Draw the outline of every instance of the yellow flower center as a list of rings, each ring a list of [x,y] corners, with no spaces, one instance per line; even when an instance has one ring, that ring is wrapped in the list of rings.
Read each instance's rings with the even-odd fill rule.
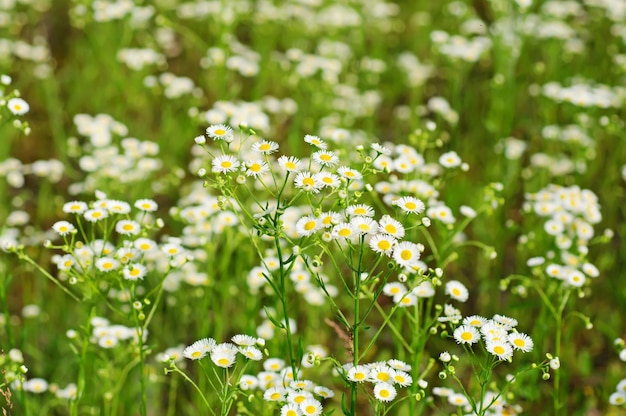
[[[343,228],[337,233],[342,237],[347,237],[351,235],[351,230],[347,228]]]
[[[280,398],[281,395],[278,393],[272,393],[270,396],[270,397],[272,400],[276,400]]]
[[[506,351],[505,350],[502,346],[495,346],[494,348],[494,352],[497,354],[502,354]]]
[[[305,177],[302,182],[304,185],[311,186],[311,187],[315,185],[315,183],[314,179],[310,177]]]
[[[379,393],[380,396],[384,398],[390,397],[389,396],[390,394],[388,390],[381,390]]]
[[[124,224],[122,228],[123,228],[124,231],[130,231],[134,229],[134,226],[131,224]]]
[[[194,351],[191,355],[192,358],[198,358],[202,356],[202,352],[198,351]]]
[[[385,231],[388,233],[393,235],[394,234],[397,232],[397,228],[393,225],[391,224],[387,224],[385,227]]]
[[[406,203],[405,206],[408,210],[414,210],[418,207],[417,206],[414,202],[410,201]]]
[[[461,339],[468,341],[472,339],[473,337],[472,333],[468,332],[463,332],[461,335]]]
[[[406,261],[411,259],[412,257],[412,251],[407,249],[401,251],[400,256],[402,259]]]
[[[316,222],[314,221],[309,221],[304,225],[304,229],[308,231],[309,231],[315,228],[316,224]]]
[[[518,338],[513,341],[514,345],[515,345],[520,348],[525,346],[525,343],[523,339]]]
[[[225,168],[226,169],[231,167],[232,165],[233,164],[229,161],[223,161],[221,164],[222,168]]]
[[[218,135],[223,135],[227,132],[223,129],[216,129],[214,132],[214,134],[220,136]]]
[[[225,358],[222,358],[218,359],[218,364],[221,365],[227,365],[229,364],[229,360]]]
[[[383,250],[385,251],[390,249],[391,247],[391,245],[389,241],[387,240],[380,240],[377,245],[379,249]]]

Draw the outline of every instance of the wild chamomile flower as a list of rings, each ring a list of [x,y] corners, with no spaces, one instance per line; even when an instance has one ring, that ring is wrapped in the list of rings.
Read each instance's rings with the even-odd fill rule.
[[[531,338],[527,335],[523,333],[513,332],[508,335],[508,340],[510,344],[514,349],[519,350],[524,352],[528,352],[532,351],[534,344]]]
[[[238,350],[240,354],[241,354],[248,359],[255,361],[259,361],[263,358],[263,354],[262,351],[257,348],[253,346],[246,346],[244,347],[240,347]]]
[[[297,221],[295,226],[296,228],[296,232],[298,235],[303,237],[312,235],[321,228],[319,219],[313,216],[309,215],[301,218]]]
[[[453,392],[447,396],[448,400],[449,403],[455,406],[459,407],[468,405],[469,403],[468,399],[462,394]]]
[[[210,352],[211,360],[218,366],[224,368],[230,367],[234,364],[236,359],[237,349],[233,344],[227,343],[217,344]]]
[[[412,268],[416,263],[419,259],[421,255],[420,247],[416,244],[408,241],[404,241],[397,244],[393,251],[393,258],[397,264],[403,267]]]
[[[392,283],[387,283],[383,288],[383,293],[388,296],[395,296],[399,294],[403,294],[407,292],[407,288],[406,287],[403,283],[397,282],[390,282]]]
[[[397,395],[397,391],[392,384],[385,382],[377,383],[374,387],[374,395],[377,400],[384,402],[389,402],[393,400]]]
[[[609,404],[619,406],[626,404],[626,393],[621,392],[617,391],[618,392],[613,392],[609,397]]]
[[[278,150],[279,146],[277,142],[266,140],[262,140],[262,141],[254,143],[252,146],[252,150],[263,154],[270,154],[274,153]]]
[[[378,225],[376,221],[371,218],[363,216],[356,216],[351,219],[350,223],[352,227],[357,233],[362,234],[375,234],[378,229]]]
[[[243,374],[245,375],[242,375],[239,382],[239,386],[242,390],[246,391],[247,390],[252,390],[257,388],[259,384],[257,377],[247,374]]]
[[[72,266],[76,263],[76,259],[70,254],[66,254],[64,255],[59,257],[55,260],[55,264],[56,264],[58,269],[63,271],[67,271],[71,269]]]
[[[263,362],[263,368],[267,371],[278,372],[282,370],[285,366],[285,362],[283,359],[277,358],[269,358]]]
[[[154,200],[150,199],[140,199],[136,201],[135,200],[134,207],[142,211],[147,212],[153,212],[157,210],[158,209],[158,205],[157,204]]]
[[[429,298],[434,296],[435,292],[435,290],[433,285],[430,281],[426,280],[421,283],[417,286],[412,289],[412,292],[419,298]]]
[[[351,224],[346,222],[343,222],[333,227],[332,232],[332,237],[337,238],[349,239],[357,235]]]
[[[453,336],[458,344],[472,344],[477,343],[480,339],[480,334],[478,330],[474,327],[470,325],[462,325],[454,330]]]
[[[140,251],[145,253],[153,250],[157,247],[157,243],[154,241],[150,239],[146,238],[139,238],[133,242],[133,246]]]
[[[257,177],[269,172],[270,169],[268,163],[260,159],[254,159],[244,163],[245,168],[246,168],[245,172],[247,176]]]
[[[161,251],[170,256],[175,256],[183,252],[183,248],[180,245],[172,243],[166,243],[168,244],[164,244],[161,248]]]
[[[582,266],[582,271],[588,276],[593,278],[598,277],[600,273],[597,267],[591,263],[584,263]]]
[[[88,209],[88,205],[84,202],[80,201],[72,201],[64,204],[62,210],[63,208],[63,212],[67,213],[82,214]]]
[[[303,401],[299,406],[301,411],[303,415],[308,416],[319,416],[322,412],[322,403],[317,400],[313,398],[310,398]]]
[[[339,158],[335,152],[326,150],[319,150],[321,151],[314,152],[311,156],[313,160],[323,166],[329,167],[338,164]]]
[[[131,209],[129,204],[127,202],[118,200],[106,200],[105,208],[111,213],[114,214],[125,214],[129,213]]]
[[[456,220],[450,208],[442,204],[430,207],[429,207],[427,211],[427,216],[438,220],[445,224],[453,224]]]
[[[384,155],[380,155],[371,163],[374,168],[382,171],[391,172],[394,170],[394,166],[393,161],[390,157]]]
[[[134,281],[143,279],[147,273],[147,269],[144,265],[135,263],[136,264],[131,264],[127,266],[123,269],[123,276],[125,280]]]
[[[406,372],[404,371],[399,370],[395,370],[392,374],[392,380],[394,384],[397,384],[403,387],[406,387],[411,385],[413,381],[412,377]]]
[[[351,180],[358,180],[362,179],[362,174],[358,171],[354,169],[350,168],[346,166],[342,166],[337,169],[337,174],[346,179]]]
[[[201,359],[211,352],[216,345],[216,341],[211,338],[205,338],[195,342],[191,345],[187,347],[183,350],[183,356],[188,359],[195,360]]]
[[[243,334],[234,335],[231,339],[234,343],[240,346],[252,346],[256,345],[258,339],[255,337]]]
[[[399,307],[406,307],[413,306],[417,304],[417,296],[412,292],[408,292],[410,293],[401,293],[394,295],[393,300],[395,304]]]
[[[39,378],[33,378],[24,382],[22,385],[23,390],[32,393],[40,394],[45,392],[48,390],[49,384],[45,379]]]
[[[277,161],[281,168],[288,172],[299,172],[302,168],[302,164],[301,160],[293,156],[288,156],[282,155]]]
[[[119,344],[119,339],[112,335],[108,334],[98,338],[98,345],[103,348],[107,349],[114,348]]]
[[[342,184],[338,176],[329,172],[323,171],[315,174],[315,180],[320,183],[324,187],[337,188]]]
[[[519,322],[515,319],[507,316],[498,314],[495,314],[492,319],[492,320],[498,324],[502,325],[505,329],[509,330],[517,326]]]
[[[490,353],[495,356],[500,360],[505,361],[510,360],[513,354],[513,351],[511,346],[508,342],[504,341],[496,340],[491,340],[486,342],[486,350]]]
[[[15,97],[8,100],[6,106],[12,114],[17,115],[23,115],[28,112],[30,108],[28,103],[20,97]]]
[[[239,167],[240,163],[235,156],[224,154],[219,156],[218,156],[212,160],[212,171],[216,173],[227,173],[236,171]]]
[[[264,392],[263,396],[264,400],[269,401],[283,401],[286,396],[286,389],[283,387],[275,386],[269,388]]]
[[[327,144],[320,138],[318,136],[310,135],[306,134],[304,138],[304,141],[309,144],[318,148],[324,150],[327,148]]]
[[[315,386],[314,389],[314,393],[323,398],[331,398],[335,396],[335,395],[334,391],[329,388],[322,386]]]
[[[390,359],[386,362],[389,367],[390,367],[395,370],[406,372],[411,371],[411,365],[401,360],[397,359]]]
[[[52,225],[53,230],[62,236],[65,236],[69,234],[75,230],[75,229],[74,225],[66,221],[59,221]]]
[[[388,156],[392,153],[391,149],[388,148],[378,143],[372,143],[371,146],[372,150],[380,154]]]
[[[137,235],[140,231],[140,225],[136,221],[128,220],[121,220],[116,223],[115,230],[118,233],[122,235]]]
[[[548,276],[560,279],[566,278],[565,269],[563,266],[557,264],[549,264],[546,268],[546,272]]]
[[[374,251],[380,254],[384,254],[388,256],[392,255],[394,246],[398,243],[396,239],[386,234],[376,234],[370,239],[369,244],[370,248]]]
[[[356,365],[358,366],[351,367],[348,371],[347,377],[349,381],[361,383],[368,380],[370,372],[369,368],[363,365]]]
[[[445,292],[448,295],[453,299],[462,302],[466,302],[469,296],[469,293],[467,289],[460,281],[453,280],[446,283]]]
[[[287,401],[293,403],[300,404],[305,401],[305,400],[310,398],[314,398],[312,392],[297,389],[297,391],[291,388],[287,390],[288,392],[287,397]]]
[[[404,212],[411,213],[419,214],[423,212],[425,207],[424,203],[420,200],[416,198],[409,196],[405,196],[394,201],[394,205],[399,206]]]
[[[586,276],[580,271],[576,269],[572,269],[567,273],[566,280],[567,284],[573,287],[582,287],[584,284],[586,280]]]
[[[280,416],[302,416],[302,412],[300,411],[299,404],[295,403],[287,403],[281,407]]]
[[[297,174],[294,180],[294,186],[299,189],[301,189],[306,192],[318,193],[323,186],[318,180],[316,176],[310,172],[306,171],[302,171]]]
[[[374,210],[371,206],[364,204],[357,204],[355,205],[351,205],[347,207],[345,212],[349,216],[362,216],[373,217],[375,214]]]
[[[103,257],[96,260],[95,265],[97,269],[103,272],[109,272],[118,269],[120,264],[118,261],[110,257]]]
[[[207,136],[215,140],[224,140],[228,142],[232,141],[234,139],[233,130],[231,127],[223,124],[216,125],[212,125],[206,129]]]
[[[403,225],[398,221],[388,215],[383,215],[379,221],[379,231],[387,234],[399,240],[403,238],[405,234],[405,230]]]
[[[470,325],[474,327],[479,328],[483,326],[488,320],[485,318],[481,316],[475,315],[465,317],[462,322],[465,325]]]
[[[96,209],[90,209],[84,212],[84,218],[89,222],[95,223],[96,222],[106,218],[110,215],[109,214],[106,210],[98,208],[94,208]]]
[[[439,159],[439,163],[444,167],[447,168],[451,168],[460,166],[462,164],[462,160],[461,159],[456,152],[452,151],[445,153],[441,155]]]
[[[342,215],[336,212],[332,211],[327,211],[329,212],[324,212],[320,215],[319,219],[321,224],[324,228],[333,226],[343,221],[344,219]]]
[[[488,342],[492,340],[497,341],[506,341],[508,338],[508,329],[500,324],[496,323],[492,321],[489,321],[479,328],[482,335],[485,341]]]

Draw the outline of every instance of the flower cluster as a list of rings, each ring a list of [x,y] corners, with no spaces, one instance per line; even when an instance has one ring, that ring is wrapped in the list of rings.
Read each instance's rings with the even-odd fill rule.
[[[184,348],[182,356],[190,360],[199,360],[209,355],[212,362],[217,366],[223,368],[228,368],[234,365],[238,354],[239,354],[250,360],[257,361],[263,359],[263,352],[256,346],[265,346],[265,339],[253,337],[246,335],[240,334],[232,337],[232,343],[227,342],[218,344],[213,338],[203,338]],[[177,357],[166,356],[171,359],[175,359]]]
[[[496,358],[501,361],[512,361],[514,351],[528,352],[532,351],[534,344],[533,340],[527,335],[516,330],[517,320],[501,315],[497,314],[491,319],[487,319],[481,316],[475,315],[463,318],[460,325],[455,328],[453,333],[453,337],[457,343],[470,347],[482,341],[486,351]]]
[[[566,187],[551,185],[536,193],[527,195],[527,208],[540,217],[545,218],[544,227],[545,233],[553,237],[555,245],[560,251],[560,261],[550,262],[545,269],[548,276],[561,280],[571,287],[582,287],[588,277],[594,278],[599,276],[599,272],[596,266],[585,260],[589,242],[595,235],[593,225],[599,223],[602,218],[597,196],[591,190],[583,190],[576,186]],[[539,266],[546,260],[542,257],[536,257],[529,261],[530,266]]]
[[[403,361],[395,359],[390,360],[365,364],[354,365],[350,363],[343,366],[344,377],[350,382],[359,384],[368,382],[373,384],[373,392],[374,396],[378,401],[385,402],[390,402],[394,400],[398,393],[397,388],[408,387],[413,384],[413,379],[409,373],[411,370],[411,366]]]

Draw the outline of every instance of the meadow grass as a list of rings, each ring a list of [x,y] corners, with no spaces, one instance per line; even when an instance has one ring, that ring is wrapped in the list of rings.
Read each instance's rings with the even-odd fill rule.
[[[626,20],[624,1],[560,1],[210,0],[206,1],[0,0],[0,307],[0,400],[4,415],[408,415],[626,415],[624,258],[626,155],[624,131]]]

